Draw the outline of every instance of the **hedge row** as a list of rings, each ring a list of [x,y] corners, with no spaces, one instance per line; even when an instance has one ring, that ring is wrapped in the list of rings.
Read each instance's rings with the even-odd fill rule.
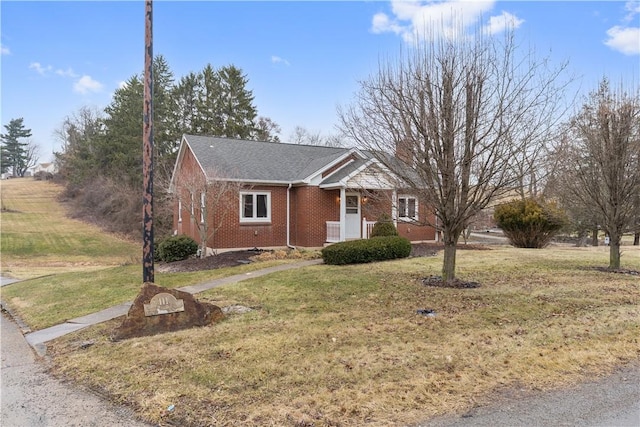
[[[336,243],[322,249],[321,253],[325,264],[339,265],[363,263],[409,257],[411,250],[411,244],[409,240],[405,238],[396,236],[386,236],[382,237],[375,237],[368,239],[356,240]]]

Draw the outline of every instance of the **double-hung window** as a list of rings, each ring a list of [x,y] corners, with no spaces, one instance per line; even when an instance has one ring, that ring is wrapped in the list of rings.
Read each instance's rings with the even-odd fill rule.
[[[410,221],[414,221],[418,220],[418,203],[416,198],[411,196],[398,196],[398,216],[400,220]]]
[[[203,192],[201,192],[200,197],[200,222],[203,223],[204,223],[205,219],[206,203],[205,193]]]
[[[240,222],[271,222],[271,192],[240,192]]]

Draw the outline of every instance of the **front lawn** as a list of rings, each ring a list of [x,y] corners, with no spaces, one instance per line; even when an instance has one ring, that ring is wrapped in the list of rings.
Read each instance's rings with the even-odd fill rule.
[[[312,425],[373,426],[406,425],[439,414],[464,411],[491,399],[492,392],[511,386],[528,389],[548,389],[580,381],[640,357],[640,280],[637,276],[597,271],[592,268],[607,264],[606,248],[550,248],[541,250],[499,248],[488,251],[460,251],[458,257],[460,277],[480,281],[481,287],[473,289],[450,289],[425,286],[421,278],[438,273],[443,259],[439,256],[341,267],[323,265],[279,273],[207,291],[197,297],[221,306],[238,305],[254,308],[250,313],[232,315],[214,326],[112,343],[107,337],[118,323],[114,321],[59,339],[49,346],[58,373],[104,391],[118,401],[131,405],[151,422],[187,426],[224,425]],[[625,247],[625,264],[640,271],[640,248]],[[416,313],[420,309],[434,310],[435,317]]]

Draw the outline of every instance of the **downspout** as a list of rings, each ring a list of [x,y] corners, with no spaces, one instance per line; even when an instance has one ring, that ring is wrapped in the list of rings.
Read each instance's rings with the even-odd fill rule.
[[[340,188],[340,241],[346,241],[346,191],[344,186]]]
[[[295,247],[290,244],[290,191],[292,187],[292,183],[289,183],[287,190],[286,215],[287,216],[286,223],[286,243],[287,247],[291,249],[295,249]]]

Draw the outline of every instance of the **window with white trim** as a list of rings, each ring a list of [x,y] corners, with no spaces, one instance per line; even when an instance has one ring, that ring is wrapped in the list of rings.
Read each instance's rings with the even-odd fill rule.
[[[398,196],[398,216],[400,220],[407,220],[405,221],[414,220],[418,220],[418,202],[416,198],[411,196]]]
[[[200,197],[200,222],[203,223],[204,223],[205,219],[204,217],[205,211],[205,201],[206,203],[205,197],[205,193],[203,192],[201,192]]]
[[[182,222],[182,202],[180,198],[178,201],[178,222]]]
[[[271,192],[240,192],[240,222],[271,222]]]

